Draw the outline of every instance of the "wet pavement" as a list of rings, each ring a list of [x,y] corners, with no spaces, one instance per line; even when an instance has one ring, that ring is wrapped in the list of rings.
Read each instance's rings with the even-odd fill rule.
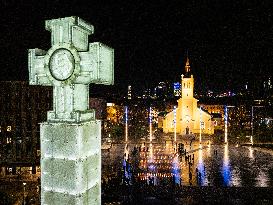
[[[195,194],[192,193],[197,193],[194,202],[197,202],[198,196],[202,196],[203,192],[209,193],[205,201],[217,199],[219,203],[220,196],[213,194],[217,188],[218,195],[227,196],[232,195],[230,204],[242,204],[249,200],[259,199],[258,203],[268,204],[273,203],[272,195],[268,195],[264,196],[265,193],[272,193],[273,183],[273,156],[271,152],[255,149],[250,146],[245,147],[230,145],[212,145],[207,142],[203,142],[201,146],[198,142],[193,142],[190,147],[190,142],[179,142],[175,143],[169,140],[160,142],[142,142],[138,144],[120,144],[112,145],[111,149],[102,152],[103,194],[103,198],[112,195],[120,199],[120,195],[132,195],[132,189],[135,189],[133,195],[147,198],[152,197],[155,202],[150,204],[157,204],[156,200],[164,195],[166,199],[171,196],[172,200],[182,200],[184,204],[195,204],[185,202]],[[184,143],[184,150],[179,149],[179,143]],[[116,188],[120,186],[120,190],[115,189],[111,189],[111,186]],[[181,198],[182,191],[184,197]],[[155,193],[163,193],[159,195]],[[178,194],[176,197],[174,193]]]

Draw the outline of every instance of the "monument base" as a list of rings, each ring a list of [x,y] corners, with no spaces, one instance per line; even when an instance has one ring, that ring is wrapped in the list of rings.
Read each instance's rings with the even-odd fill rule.
[[[101,122],[96,120],[80,123],[54,122],[45,122],[40,124],[41,138],[41,205],[90,205],[101,204]]]

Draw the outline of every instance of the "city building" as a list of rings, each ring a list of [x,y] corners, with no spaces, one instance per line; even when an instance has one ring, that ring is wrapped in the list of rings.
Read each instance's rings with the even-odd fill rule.
[[[178,82],[174,83],[173,85],[174,89],[173,87],[174,92],[174,96],[179,97],[181,97],[181,84]]]
[[[34,86],[30,86],[28,82],[14,81],[0,81],[0,157],[0,175],[2,176],[21,173],[30,173],[35,174],[39,170],[40,160],[40,132],[39,123],[47,120],[46,119],[47,111],[52,109],[52,88],[48,87]]]
[[[224,131],[224,118],[225,112],[224,114],[225,105],[215,104],[205,104],[203,103],[198,105],[210,113],[212,117],[212,121],[214,125],[214,130],[220,130]]]
[[[29,85],[29,83],[24,81],[0,81],[0,159],[0,176],[21,174],[25,173],[34,174],[40,171],[40,128],[39,123],[46,121],[47,115],[47,111],[52,110],[52,87],[38,86]],[[107,116],[106,101],[100,98],[89,98],[89,107],[96,110],[96,119],[100,119],[103,123]]]
[[[181,83],[181,97],[178,101],[178,106],[166,115],[163,124],[163,132],[167,133],[175,131],[180,134],[196,134],[200,132],[206,134],[214,134],[214,126],[211,115],[201,107],[197,107],[197,99],[193,97],[194,85],[194,79],[191,73],[190,67],[189,58],[187,57],[185,68],[185,75],[182,74]]]
[[[132,98],[132,86],[130,85],[128,85],[128,88],[127,99],[131,100]]]
[[[106,100],[105,100],[101,98],[96,98],[92,97],[94,98],[89,98],[89,107],[90,109],[94,109],[95,111],[95,115],[96,119],[102,120],[106,119],[106,115],[107,115],[106,111],[106,107],[107,105]]]
[[[155,98],[159,98],[162,99],[167,97],[167,87],[165,82],[159,82],[158,84],[154,89],[154,96]]]

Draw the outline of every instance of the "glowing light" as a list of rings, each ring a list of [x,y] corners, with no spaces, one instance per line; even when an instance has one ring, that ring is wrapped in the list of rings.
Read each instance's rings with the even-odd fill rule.
[[[224,147],[224,151],[223,166],[222,170],[223,180],[224,186],[228,186],[230,184],[231,176],[230,166],[229,163],[228,144],[225,144]]]
[[[198,175],[199,179],[198,178],[199,182],[199,183],[201,186],[204,185],[205,179],[205,175],[206,177],[205,171],[203,159],[203,153],[202,146],[200,143],[198,153],[198,164],[197,166],[199,174],[198,172],[199,177]]]
[[[129,148],[128,144],[125,144],[124,151],[124,159],[127,161],[129,157]]]
[[[200,144],[202,141],[202,137],[201,135],[202,131],[202,110],[200,105],[200,127],[199,140]]]
[[[149,121],[150,135],[150,141],[152,141],[152,109],[150,106],[149,113]]]
[[[253,155],[253,148],[251,147],[249,147],[249,156],[252,160],[254,158]]]
[[[11,126],[7,126],[7,132],[11,132]]]
[[[224,116],[225,128],[224,133],[225,139],[225,143],[229,142],[227,140],[228,131],[227,129],[228,121],[228,110],[227,106],[225,106],[224,111]]]
[[[178,155],[175,155],[172,162],[172,172],[171,174],[174,178],[174,183],[179,184],[180,184],[181,178],[180,170],[179,166],[179,162]]]
[[[174,106],[174,140],[176,143],[176,133],[177,135],[176,130],[176,106]]]
[[[129,107],[125,106],[125,140],[127,143],[128,139],[128,108]]]
[[[257,181],[256,184],[257,187],[268,187],[268,177],[266,173],[261,169],[257,177],[256,178]]]
[[[181,84],[179,83],[174,83],[174,95],[177,96],[181,96]]]
[[[151,161],[153,161],[153,146],[151,142],[149,145],[149,156]]]

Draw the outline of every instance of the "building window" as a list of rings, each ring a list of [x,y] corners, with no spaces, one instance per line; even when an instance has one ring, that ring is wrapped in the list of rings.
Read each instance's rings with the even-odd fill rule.
[[[7,126],[7,132],[11,132],[11,126]]]
[[[11,137],[8,137],[7,140],[7,144],[11,143]]]

